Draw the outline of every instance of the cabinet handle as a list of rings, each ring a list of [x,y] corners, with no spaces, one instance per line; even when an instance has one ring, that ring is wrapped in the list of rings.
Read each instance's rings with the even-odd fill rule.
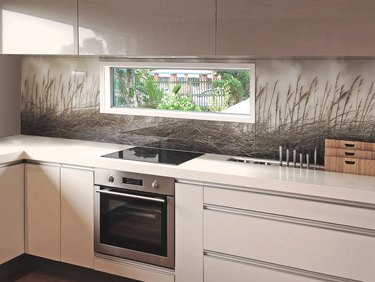
[[[317,279],[320,281],[345,282],[359,282],[358,280],[354,280],[317,272],[310,271],[284,265],[274,263],[265,261],[258,260],[251,258],[238,257],[238,256],[221,253],[210,250],[204,250],[204,256],[231,262],[234,263],[239,263],[249,265],[255,267],[264,268],[275,271],[279,271],[310,278],[315,280]]]
[[[345,160],[345,164],[352,165],[353,165],[357,162],[353,161]]]
[[[355,144],[345,143],[344,145],[347,147],[352,148],[356,145]]]
[[[156,198],[148,197],[132,194],[116,192],[109,191],[108,189],[103,189],[101,190],[97,190],[96,192],[101,194],[105,194],[118,196],[130,198],[145,200],[152,201],[156,202],[165,203],[165,200],[160,198]]]
[[[353,156],[356,154],[353,152],[345,152],[345,155],[348,156]]]

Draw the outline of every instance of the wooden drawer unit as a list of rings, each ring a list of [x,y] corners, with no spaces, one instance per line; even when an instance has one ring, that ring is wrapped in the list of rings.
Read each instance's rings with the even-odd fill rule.
[[[325,170],[330,171],[364,175],[375,176],[375,143],[361,142],[353,141],[335,140],[325,139]]]

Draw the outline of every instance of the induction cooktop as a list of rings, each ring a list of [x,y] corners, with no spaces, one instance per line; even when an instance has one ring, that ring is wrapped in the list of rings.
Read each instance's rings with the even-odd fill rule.
[[[178,165],[183,163],[187,161],[203,155],[203,153],[194,152],[178,150],[167,149],[147,147],[134,147],[131,148],[108,154],[101,156],[103,157],[116,159],[131,160],[147,162],[165,164]]]

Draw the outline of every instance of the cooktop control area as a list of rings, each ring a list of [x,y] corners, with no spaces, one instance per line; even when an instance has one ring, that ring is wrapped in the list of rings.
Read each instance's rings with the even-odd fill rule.
[[[203,155],[203,153],[199,153],[195,152],[166,149],[155,148],[147,147],[132,147],[134,148],[127,149],[120,151],[101,156],[104,157],[118,159],[131,160],[147,162],[165,164],[178,165],[183,163],[187,161]]]

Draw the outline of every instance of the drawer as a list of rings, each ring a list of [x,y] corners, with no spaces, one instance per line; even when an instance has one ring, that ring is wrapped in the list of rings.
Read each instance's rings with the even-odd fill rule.
[[[334,204],[323,202],[286,197],[238,190],[234,190],[212,187],[204,187],[204,203],[214,205],[263,212],[273,214],[278,214],[298,218],[303,218],[316,221],[331,223],[375,230],[375,210],[357,207]]]
[[[208,256],[204,256],[204,282],[227,282],[231,281],[240,282],[268,282],[272,281],[283,282],[312,282],[327,281],[318,279],[306,277],[292,273],[284,272],[279,270],[275,270],[257,265],[248,264],[226,259]]]
[[[375,160],[371,160],[352,158],[335,157],[331,156],[325,156],[325,170],[329,171],[356,174],[371,176],[375,176]]]
[[[337,148],[355,150],[374,151],[374,143],[365,142],[355,141],[338,140],[326,139],[325,142],[325,148]]]
[[[375,152],[369,151],[356,150],[344,149],[330,148],[326,148],[325,151],[325,155],[328,156],[334,156],[348,158],[367,159],[371,160],[374,159],[375,155]]]
[[[204,209],[204,250],[237,256],[320,273],[362,281],[372,281],[375,276],[374,262],[375,258],[375,237],[367,236],[288,222],[281,221],[277,218],[267,217],[251,214],[240,214],[232,212]]]
[[[356,158],[348,158],[329,156],[325,156],[325,170],[328,171],[347,173],[354,174],[360,174],[360,168],[361,160]]]

